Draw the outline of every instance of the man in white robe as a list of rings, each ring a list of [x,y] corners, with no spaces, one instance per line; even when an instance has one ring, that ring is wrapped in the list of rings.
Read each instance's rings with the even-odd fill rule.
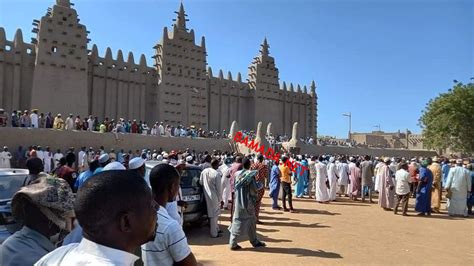
[[[382,207],[385,210],[392,210],[395,204],[394,199],[395,201],[395,185],[391,176],[389,168],[390,158],[386,157],[388,158],[384,158],[384,162],[380,166],[378,170],[376,175],[379,181],[379,186],[378,190],[379,192],[379,196],[378,205]]]
[[[462,159],[457,159],[455,167],[450,168],[445,188],[448,192],[447,197],[448,197],[447,204],[447,208],[449,216],[461,216],[468,217],[467,199],[470,194],[472,180],[471,179],[469,170],[468,170],[462,166]]]
[[[160,136],[163,136],[165,134],[165,130],[163,126],[163,122],[162,121],[158,127],[158,132]]]
[[[201,173],[200,178],[200,182],[204,189],[204,195],[206,199],[207,210],[209,219],[210,227],[210,234],[212,238],[219,237],[219,232],[218,219],[220,214],[220,210],[223,205],[221,193],[221,174],[217,171],[219,164],[219,160],[213,159],[211,163],[211,167],[204,169]]]
[[[351,173],[355,172],[353,170],[356,166],[355,162],[355,158],[354,157],[350,157],[349,160],[348,168],[349,172],[349,180],[353,177],[350,177],[350,173]],[[349,182],[349,183],[346,194],[351,195],[352,192],[353,182]]]
[[[152,127],[150,131],[150,135],[155,136],[158,134],[157,123],[155,123]]]
[[[338,176],[337,170],[336,168],[336,164],[334,163],[335,159],[336,158],[332,157],[329,159],[329,163],[327,167],[327,172],[330,186],[329,193],[329,199],[330,201],[334,201],[336,198],[337,191],[338,187],[338,183],[337,181],[339,177]]]
[[[37,155],[37,159],[38,157],[42,162],[44,167],[44,152],[41,146],[38,146],[36,151]]]
[[[51,168],[53,155],[49,147],[46,147],[46,149],[43,153],[44,171],[44,172],[49,173],[50,173],[52,169]]]
[[[57,152],[54,154],[53,159],[54,163],[54,167],[58,167],[59,166],[59,162],[62,157],[63,157],[65,156],[61,153],[60,149],[57,149]]]
[[[65,125],[65,130],[73,130],[74,128],[74,121],[73,116],[71,113],[67,119],[66,118]]]
[[[0,168],[11,168],[11,160],[12,156],[10,152],[8,151],[8,147],[6,146],[5,145],[2,152],[0,152]]]
[[[78,154],[78,163],[79,171],[82,172],[85,170],[86,166],[87,164],[88,166],[87,160],[86,147],[81,147],[81,149]]]
[[[345,158],[343,158],[340,163],[339,163],[337,168],[338,172],[339,179],[338,180],[339,189],[340,197],[343,193],[344,194],[347,196],[347,190],[349,182],[349,168]]]
[[[91,115],[90,115],[87,121],[88,127],[88,131],[93,131],[93,128],[94,120]]]
[[[384,165],[383,161],[377,157],[376,159],[374,171],[374,189],[375,191],[380,193],[379,188],[380,181],[378,173],[379,169]]]
[[[38,116],[37,111],[38,110],[34,109],[30,116],[31,123],[31,127],[34,128],[38,128]]]
[[[230,177],[230,167],[233,162],[232,158],[229,157],[224,159],[224,163],[220,166],[219,166],[218,170],[221,174],[222,178],[221,179],[221,185],[222,195],[223,207],[227,209],[229,201],[231,200],[231,196]],[[192,157],[191,155],[191,159],[192,161]]]
[[[320,156],[314,166],[314,167],[316,171],[316,201],[320,202],[321,203],[328,203],[330,199],[326,182],[328,178],[327,166],[322,162],[324,157]]]

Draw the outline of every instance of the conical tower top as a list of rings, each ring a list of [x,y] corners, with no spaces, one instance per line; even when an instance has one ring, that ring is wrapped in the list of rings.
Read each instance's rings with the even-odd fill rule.
[[[187,15],[185,13],[183,3],[181,2],[180,6],[179,11],[175,12],[177,14],[177,18],[172,20],[176,22],[175,23],[174,25],[178,28],[177,29],[186,31],[187,30],[186,25],[186,21],[188,21],[188,19],[186,19]]]
[[[263,55],[269,55],[269,46],[267,40],[267,39],[265,36],[263,43],[261,45],[260,53]]]
[[[56,3],[57,5],[69,8],[71,7],[71,4],[69,0],[56,0]]]

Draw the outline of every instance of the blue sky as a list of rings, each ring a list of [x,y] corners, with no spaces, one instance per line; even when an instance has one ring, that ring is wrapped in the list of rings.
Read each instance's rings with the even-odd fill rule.
[[[280,71],[280,80],[307,85],[314,79],[318,88],[318,134],[347,137],[348,121],[341,113],[352,112],[352,132],[372,131],[378,123],[383,131],[410,130],[420,132],[417,121],[427,101],[453,86],[453,78],[467,83],[474,73],[474,1],[460,0],[295,0],[184,0],[184,6],[189,18],[188,27],[194,29],[198,40],[203,34],[206,38],[208,63],[216,74],[219,69],[232,72],[234,78],[240,70],[246,77],[248,65],[257,53],[264,36],[268,38],[270,50]],[[180,0],[75,0],[75,7],[82,22],[90,30],[91,45],[97,43],[101,56],[109,46],[115,55],[119,48],[126,54],[132,51],[136,60],[142,52],[151,66],[154,44],[161,39],[164,26],[170,26],[179,6]],[[25,41],[31,39],[32,19],[39,19],[56,0],[0,0],[0,26],[6,29],[7,39],[12,39],[16,28],[22,28]]]

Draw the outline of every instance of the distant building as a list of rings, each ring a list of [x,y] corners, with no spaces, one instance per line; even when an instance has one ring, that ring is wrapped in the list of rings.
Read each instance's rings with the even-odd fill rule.
[[[373,131],[370,133],[351,133],[351,140],[356,142],[358,145],[362,145],[371,147],[388,148],[395,148],[415,150],[423,150],[427,149],[423,144],[423,139],[421,134],[413,134],[409,131],[405,132],[393,132]]]
[[[33,20],[33,32],[38,35],[30,42],[23,42],[22,32],[18,29],[13,41],[6,40],[4,29],[0,27],[0,107],[8,111],[38,108],[41,112],[72,113],[83,117],[91,114],[102,119],[106,117],[144,120],[148,122],[162,121],[166,124],[190,126],[212,130],[228,130],[235,119],[241,129],[255,129],[260,120],[265,126],[271,122],[274,134],[290,134],[294,122],[298,121],[298,131],[301,137],[316,137],[317,125],[317,95],[314,81],[308,86],[280,84],[278,67],[269,52],[269,46],[266,39],[262,43],[259,54],[253,59],[249,67],[247,80],[243,81],[240,73],[233,76],[230,72],[225,75],[220,69],[215,77],[206,62],[207,52],[204,37],[195,45],[195,32],[186,28],[186,16],[182,3],[172,29],[164,28],[162,41],[155,45],[154,66],[148,66],[144,54],[136,59],[131,52],[125,57],[119,49],[114,59],[111,48],[106,48],[105,57],[100,57],[96,44],[88,51],[88,32],[79,19],[69,0],[56,0],[56,4],[39,20]]]

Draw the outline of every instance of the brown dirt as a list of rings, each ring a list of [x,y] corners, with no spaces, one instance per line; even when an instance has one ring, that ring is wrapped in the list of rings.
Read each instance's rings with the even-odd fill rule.
[[[207,226],[199,228],[187,228],[186,232],[191,249],[201,265],[291,265],[342,264],[412,264],[465,265],[474,263],[474,218],[453,218],[448,216],[444,210],[442,214],[434,214],[430,217],[418,217],[414,211],[414,199],[410,199],[409,216],[404,217],[382,209],[376,204],[352,202],[345,198],[330,204],[320,204],[311,199],[294,199],[294,206],[298,213],[287,213],[271,210],[271,200],[265,195],[261,212],[261,219],[265,224],[256,226],[260,239],[266,242],[267,247],[254,249],[247,240],[239,242],[243,249],[239,251],[230,251],[228,246],[229,234],[227,230],[229,223],[229,211],[221,215],[220,224],[224,234],[221,238],[210,239]]]

